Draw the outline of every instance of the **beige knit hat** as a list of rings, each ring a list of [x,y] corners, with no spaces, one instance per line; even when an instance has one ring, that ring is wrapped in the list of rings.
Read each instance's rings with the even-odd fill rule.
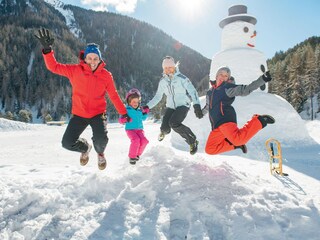
[[[165,67],[176,67],[176,65],[174,61],[174,58],[170,56],[166,56],[163,60],[162,65],[163,70]]]

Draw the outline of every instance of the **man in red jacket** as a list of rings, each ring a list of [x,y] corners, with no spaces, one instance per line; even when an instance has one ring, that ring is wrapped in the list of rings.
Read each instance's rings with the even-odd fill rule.
[[[92,147],[85,138],[80,138],[80,136],[87,126],[91,126],[93,134],[92,138],[94,147],[98,155],[98,166],[101,171],[106,168],[106,160],[104,155],[104,151],[108,142],[107,132],[106,105],[105,94],[108,93],[110,99],[118,112],[130,122],[130,118],[127,114],[127,111],[116,90],[112,74],[103,67],[107,66],[101,58],[101,54],[97,44],[88,44],[84,52],[82,51],[80,55],[80,63],[76,64],[62,64],[56,61],[54,56],[54,52],[51,47],[54,41],[47,29],[41,29],[37,38],[43,46],[43,56],[47,69],[52,72],[68,78],[72,86],[72,116],[62,139],[62,146],[67,149],[72,151],[81,152],[80,163],[83,166],[87,164],[89,160],[89,153]]]

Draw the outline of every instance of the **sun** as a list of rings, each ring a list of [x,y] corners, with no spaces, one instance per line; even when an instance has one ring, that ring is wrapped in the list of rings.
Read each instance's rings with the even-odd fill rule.
[[[193,12],[198,10],[201,5],[201,0],[176,0],[180,6],[181,9],[183,9],[188,12]]]
[[[179,12],[180,14],[189,19],[193,19],[201,15],[201,12],[204,10],[205,6],[205,1],[208,1],[206,0],[171,0],[170,2],[174,4],[174,7],[175,11]]]

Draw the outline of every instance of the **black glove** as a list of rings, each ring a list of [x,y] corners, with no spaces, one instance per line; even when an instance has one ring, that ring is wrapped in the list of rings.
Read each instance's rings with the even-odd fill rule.
[[[42,28],[42,30],[40,29],[37,31],[39,32],[39,36],[35,35],[35,37],[39,40],[43,47],[43,51],[45,54],[51,52],[51,46],[52,46],[54,42],[54,38],[50,36],[50,33],[48,29],[46,29]]]
[[[200,104],[195,104],[193,105],[195,114],[197,118],[201,119],[203,116],[202,110],[201,109]]]
[[[121,116],[123,117],[121,118],[125,118],[127,121],[128,122],[132,122],[132,118],[127,114],[125,114]]]
[[[262,76],[263,80],[266,82],[268,82],[272,80],[272,79],[271,75],[269,71],[265,72]]]
[[[265,66],[264,65],[260,65],[260,68],[263,73],[262,77],[265,82],[268,82],[272,80],[272,78],[269,71],[266,72],[265,70]]]

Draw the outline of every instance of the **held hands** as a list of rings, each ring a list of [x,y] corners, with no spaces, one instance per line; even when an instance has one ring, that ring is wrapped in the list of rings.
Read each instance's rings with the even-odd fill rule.
[[[208,107],[207,105],[202,108],[202,113],[204,117],[208,112],[209,105]]]
[[[35,35],[34,36],[39,40],[43,47],[43,52],[45,53],[49,53],[51,50],[51,46],[52,46],[54,42],[54,38],[50,36],[50,33],[48,29],[46,29],[42,28],[42,30],[40,29],[37,31],[39,32],[39,36]]]
[[[195,104],[193,105],[195,114],[197,118],[201,119],[203,117],[203,113],[201,109],[200,104]]]
[[[127,122],[126,118],[120,117],[118,120],[120,124],[125,124]]]
[[[132,122],[132,120],[129,116],[128,114],[125,114],[121,116],[118,121],[119,121],[120,124],[124,124],[128,122]]]
[[[264,65],[262,65],[260,66],[262,73],[263,71],[262,79],[266,82],[268,82],[272,80],[272,79],[271,75],[269,71],[265,71],[265,69]]]
[[[151,111],[150,110],[148,106],[143,106],[142,105],[141,110],[143,114],[147,114]]]

